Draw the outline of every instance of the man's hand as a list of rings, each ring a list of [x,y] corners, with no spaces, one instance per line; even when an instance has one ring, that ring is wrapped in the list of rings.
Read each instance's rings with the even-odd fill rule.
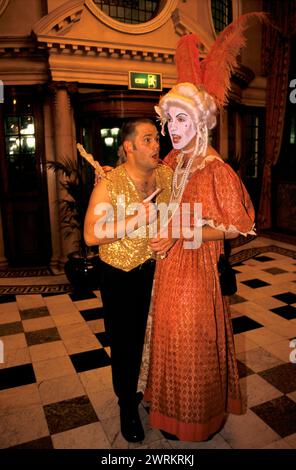
[[[165,238],[161,237],[161,234],[158,234],[156,238],[150,239],[149,244],[152,250],[157,254],[166,254],[172,247],[175,243],[176,239],[169,238]]]

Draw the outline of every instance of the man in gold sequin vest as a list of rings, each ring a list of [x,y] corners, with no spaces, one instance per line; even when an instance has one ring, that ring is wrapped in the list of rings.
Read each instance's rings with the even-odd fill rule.
[[[144,432],[138,413],[139,397],[137,393],[137,385],[141,361],[147,318],[149,308],[155,264],[152,251],[149,245],[149,228],[157,219],[156,206],[151,202],[144,202],[157,188],[161,189],[154,202],[167,204],[170,198],[172,170],[159,161],[159,140],[157,128],[150,120],[141,119],[127,122],[122,128],[122,144],[126,157],[126,161],[107,174],[95,187],[90,199],[85,221],[85,240],[88,245],[99,245],[99,252],[101,260],[101,273],[100,286],[104,312],[105,329],[110,339],[112,376],[114,390],[119,400],[122,436],[129,442],[136,442],[144,439]],[[168,239],[162,247],[163,251],[168,250],[173,242]],[[138,204],[139,208],[135,216],[131,208],[131,204]]]

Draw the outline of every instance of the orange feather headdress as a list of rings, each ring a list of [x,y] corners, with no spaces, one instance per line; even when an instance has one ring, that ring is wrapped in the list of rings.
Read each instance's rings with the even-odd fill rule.
[[[162,126],[162,134],[167,120],[168,106],[180,105],[186,108],[197,126],[202,120],[207,129],[214,128],[216,121],[215,115],[217,108],[223,107],[227,102],[230,89],[230,82],[231,74],[238,65],[237,57],[242,47],[246,45],[245,31],[249,26],[249,19],[254,18],[267,22],[267,15],[263,12],[255,12],[242,15],[224,29],[219,35],[204,60],[200,61],[198,45],[201,41],[196,34],[189,34],[182,37],[177,44],[175,59],[178,75],[177,84],[165,95],[160,99],[159,106],[154,107],[159,116]]]
[[[197,87],[202,86],[214,99],[218,108],[227,103],[227,98],[230,87],[230,80],[231,74],[238,65],[237,57],[242,47],[246,46],[246,38],[244,34],[245,30],[249,27],[249,20],[252,18],[257,18],[261,21],[266,21],[267,15],[263,12],[254,12],[242,15],[236,20],[229,25],[221,32],[212,46],[204,60],[199,61],[199,54],[198,45],[201,41],[196,34],[189,34],[182,37],[178,42],[175,57],[178,75],[178,83],[183,82],[190,82],[196,85]]]

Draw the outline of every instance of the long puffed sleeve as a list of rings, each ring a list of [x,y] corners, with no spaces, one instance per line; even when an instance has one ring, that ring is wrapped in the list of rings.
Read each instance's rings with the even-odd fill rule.
[[[237,174],[232,169],[229,165],[220,160],[217,160],[209,165],[203,170],[204,172],[197,181],[203,187],[198,191],[202,196],[202,215],[203,223],[226,232],[239,232],[245,236],[249,234],[256,235],[254,228],[254,224],[255,214],[253,205],[249,195],[245,187]]]

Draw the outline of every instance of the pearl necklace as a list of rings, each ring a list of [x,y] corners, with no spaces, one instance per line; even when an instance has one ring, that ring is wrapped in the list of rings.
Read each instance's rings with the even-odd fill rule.
[[[184,171],[180,170],[183,163],[184,156],[184,152],[182,151],[176,168],[174,172],[172,184],[172,190],[171,201],[169,202],[180,202],[186,185],[188,180],[189,173],[195,157],[194,153],[191,157],[190,157],[187,163],[186,167]],[[183,174],[181,177],[180,181],[178,184],[178,179],[181,174],[182,172]]]

